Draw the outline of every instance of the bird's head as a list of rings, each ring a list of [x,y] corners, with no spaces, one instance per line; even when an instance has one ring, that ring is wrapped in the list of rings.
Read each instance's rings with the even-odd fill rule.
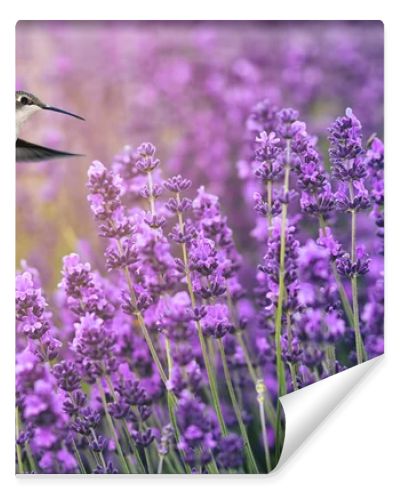
[[[44,107],[45,105],[34,95],[24,91],[16,91],[16,114],[17,126],[24,122],[35,113]]]
[[[81,120],[85,120],[80,116],[56,107],[48,105],[44,103],[38,98],[34,95],[25,91],[16,91],[16,114],[17,128],[31,116],[36,112],[41,109],[60,113],[68,115]]]

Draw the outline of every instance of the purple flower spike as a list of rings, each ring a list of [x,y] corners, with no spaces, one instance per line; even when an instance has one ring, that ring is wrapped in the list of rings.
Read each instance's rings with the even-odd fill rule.
[[[136,162],[136,167],[139,172],[144,173],[148,173],[152,171],[159,166],[160,160],[154,157],[156,150],[155,146],[150,143],[143,143],[138,147],[136,152],[139,159]]]
[[[16,315],[18,328],[23,334],[32,339],[40,339],[50,330],[49,316],[46,312],[47,304],[45,299],[42,294],[41,289],[34,286],[31,273],[26,272],[21,275],[17,275],[16,280]]]
[[[182,177],[181,175],[178,175],[171,178],[164,182],[164,184],[165,188],[172,192],[177,193],[179,193],[188,189],[191,187],[191,181]]]

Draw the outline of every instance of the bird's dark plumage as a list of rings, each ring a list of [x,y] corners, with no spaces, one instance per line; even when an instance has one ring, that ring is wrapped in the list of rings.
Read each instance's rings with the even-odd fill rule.
[[[58,157],[78,157],[83,155],[70,153],[49,148],[42,146],[37,145],[24,140],[18,138],[16,141],[16,162],[35,162]]]

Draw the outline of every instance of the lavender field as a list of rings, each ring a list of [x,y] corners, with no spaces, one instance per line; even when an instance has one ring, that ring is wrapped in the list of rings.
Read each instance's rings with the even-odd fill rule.
[[[16,389],[16,472],[21,473],[178,473],[213,474],[270,472],[278,463],[286,426],[277,398],[383,353],[383,237],[384,233],[383,58],[383,24],[371,22],[19,22],[16,29],[16,87],[33,93],[45,101],[85,116],[85,123],[39,112],[22,130],[23,139],[86,155],[75,159],[17,164]]]

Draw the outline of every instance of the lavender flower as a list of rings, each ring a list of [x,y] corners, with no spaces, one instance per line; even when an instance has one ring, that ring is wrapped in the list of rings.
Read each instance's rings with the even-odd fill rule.
[[[333,175],[341,181],[355,181],[364,178],[367,174],[364,156],[363,155],[364,151],[362,145],[361,123],[353,113],[351,108],[346,108],[346,115],[337,119],[329,130],[329,138],[331,146],[329,150],[330,159],[332,163]]]
[[[366,359],[366,354],[360,326],[358,288],[358,276],[368,273],[369,261],[362,248],[356,246],[357,218],[357,213],[370,207],[370,196],[363,181],[367,174],[366,156],[362,144],[361,123],[355,116],[350,108],[346,108],[346,116],[338,118],[330,128],[329,142],[331,146],[329,150],[330,159],[332,164],[333,174],[339,181],[339,188],[336,197],[336,204],[338,209],[351,213],[351,232],[350,253],[340,258],[337,263],[337,271],[342,275],[350,279],[352,287],[352,318],[351,322],[354,329],[357,362],[359,363]]]
[[[46,311],[47,304],[41,292],[41,289],[34,286],[31,274],[26,272],[21,275],[17,275],[16,280],[16,316],[18,329],[29,338],[34,340],[41,339],[50,329],[49,317]]]

